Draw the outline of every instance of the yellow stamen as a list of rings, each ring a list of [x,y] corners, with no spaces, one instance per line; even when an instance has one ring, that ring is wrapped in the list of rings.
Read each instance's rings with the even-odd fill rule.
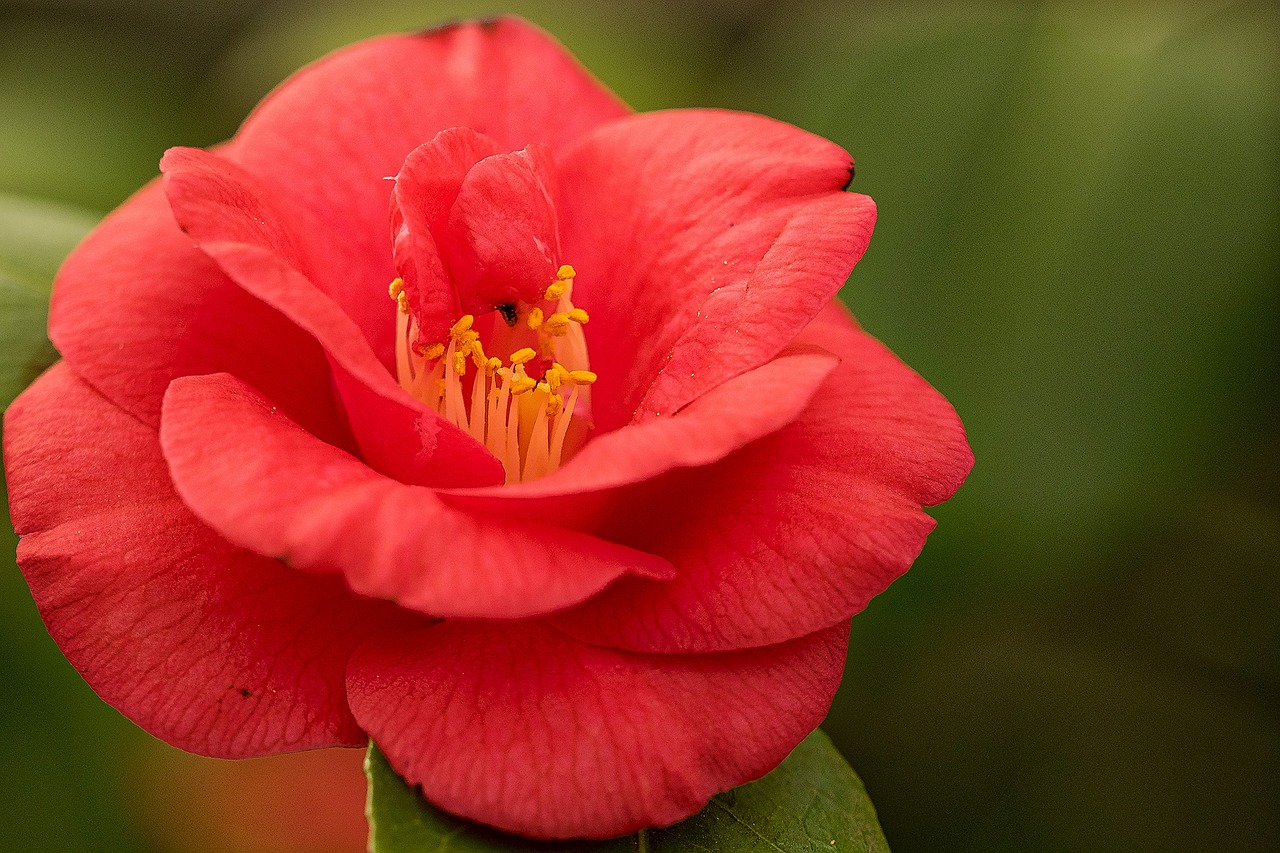
[[[474,322],[474,315],[466,314],[461,317],[451,328],[451,335],[457,337],[470,330]]]
[[[470,343],[470,352],[472,359],[478,370],[486,371],[488,367],[488,360],[481,343],[478,338]]]
[[[543,331],[547,334],[556,337],[560,337],[567,333],[570,323],[570,319],[568,313],[558,312],[546,318],[543,327]]]
[[[565,264],[544,292],[548,301],[533,305],[510,303],[509,312],[498,306],[504,320],[523,316],[526,328],[495,328],[494,337],[482,339],[473,314],[462,315],[451,325],[443,341],[413,344],[420,336],[417,317],[413,315],[402,280],[392,281],[388,291],[404,313],[396,313],[397,378],[401,386],[482,444],[502,463],[508,484],[537,478],[556,471],[589,429],[591,390],[597,376],[591,370],[582,326],[590,320],[587,312],[572,305],[575,271]],[[511,353],[508,361],[488,355],[488,346],[502,346],[508,341],[527,345]],[[487,319],[481,328],[490,328]]]
[[[533,390],[538,383],[530,377],[526,376],[514,376],[510,383],[510,393],[514,396],[518,396]]]
[[[397,303],[398,309],[401,313],[408,315],[410,312],[410,307],[407,295],[404,292],[404,282],[402,278],[397,277],[389,284],[389,294],[391,299]]]
[[[552,394],[557,392],[560,386],[569,376],[569,372],[563,366],[558,363],[553,363],[550,369],[546,371],[545,379]]]

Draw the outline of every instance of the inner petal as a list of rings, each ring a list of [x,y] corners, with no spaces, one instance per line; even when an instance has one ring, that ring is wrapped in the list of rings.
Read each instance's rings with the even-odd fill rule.
[[[482,443],[505,466],[507,483],[535,479],[557,469],[583,441],[591,422],[590,386],[594,381],[582,327],[590,318],[572,300],[576,270],[561,262],[557,214],[554,202],[554,164],[545,146],[533,145],[516,152],[501,152],[494,141],[467,128],[452,128],[410,153],[396,179],[391,202],[392,239],[398,275],[389,290],[397,304],[396,351],[397,377],[400,385]]]

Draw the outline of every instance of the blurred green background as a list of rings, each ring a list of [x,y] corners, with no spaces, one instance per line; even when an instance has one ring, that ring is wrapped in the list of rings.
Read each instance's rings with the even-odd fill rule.
[[[857,188],[879,202],[877,234],[843,295],[864,323],[952,400],[965,421],[978,462],[915,567],[855,620],[849,669],[826,728],[866,781],[894,851],[1280,851],[1280,545],[1277,264],[1280,244],[1280,13],[1273,2],[886,3],[646,2],[251,2],[247,0],[10,0],[0,5],[0,246],[26,246],[27,269],[0,267],[3,345],[39,351],[43,277],[80,230],[152,176],[166,146],[210,144],[231,135],[248,109],[290,70],[354,38],[497,10],[518,11],[552,32],[637,109],[710,105],[764,112],[838,141],[858,159]],[[0,569],[0,851],[342,850],[346,841],[226,841],[200,815],[235,795],[195,778],[207,764],[181,763],[97,700],[48,640],[17,568]],[[41,356],[4,383],[25,382]]]

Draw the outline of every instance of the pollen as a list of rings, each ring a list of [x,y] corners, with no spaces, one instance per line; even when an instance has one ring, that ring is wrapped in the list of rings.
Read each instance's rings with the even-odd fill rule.
[[[404,292],[404,282],[402,278],[397,277],[389,284],[389,294],[392,300],[396,302],[400,312],[406,315],[410,313],[410,307],[407,295]]]
[[[508,302],[495,306],[493,322],[468,313],[455,319],[443,341],[421,343],[417,318],[413,315],[402,278],[392,281],[388,292],[397,305],[397,379],[403,388],[485,446],[503,464],[508,484],[534,479],[555,471],[581,444],[591,426],[591,387],[598,377],[591,370],[582,326],[589,321],[588,313],[571,302],[577,271],[567,263],[558,269],[553,280],[532,303]],[[494,350],[511,352],[506,360],[488,354]]]

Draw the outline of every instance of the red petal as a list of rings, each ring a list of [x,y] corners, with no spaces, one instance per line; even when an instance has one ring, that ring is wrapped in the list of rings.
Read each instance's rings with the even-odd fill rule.
[[[591,526],[608,507],[608,497],[599,493],[654,478],[675,468],[699,468],[718,461],[751,442],[780,429],[800,415],[838,361],[827,352],[796,351],[723,383],[670,418],[659,418],[615,430],[592,441],[559,470],[543,478],[525,483],[448,492],[450,504],[504,516],[521,512],[555,518],[561,526]]]
[[[475,440],[404,392],[378,360],[352,320],[303,274],[317,261],[307,250],[315,227],[300,210],[292,208],[285,199],[272,199],[252,176],[214,154],[196,149],[171,149],[164,157],[165,187],[179,224],[222,269],[245,289],[285,314],[318,340],[331,360],[334,382],[363,457],[379,470],[407,482],[447,485],[482,485],[503,480],[502,465]]]
[[[299,72],[265,100],[231,143],[228,154],[272,189],[300,201],[318,217],[326,233],[346,242],[356,255],[371,259],[370,278],[346,282],[347,293],[334,299],[356,319],[379,355],[393,352],[393,304],[379,298],[395,273],[386,246],[386,225],[391,183],[383,179],[396,174],[409,152],[449,127],[468,127],[494,138],[505,152],[519,150],[533,142],[562,145],[603,122],[627,114],[627,108],[593,78],[548,35],[520,20],[499,19],[451,26],[418,35],[378,38],[339,52]],[[377,304],[380,318],[360,313],[361,304]]]
[[[265,391],[297,420],[331,441],[348,445],[350,438],[335,405],[322,350],[313,340],[281,315],[233,283],[177,228],[158,181],[145,188],[109,217],[70,255],[57,276],[50,314],[50,336],[58,349],[84,379],[120,407],[158,427],[162,395],[170,380],[180,375],[227,371]]]
[[[789,643],[748,652],[697,656],[655,656],[626,653],[581,644],[536,623],[493,624],[448,621],[434,626],[381,635],[352,656],[348,687],[352,710],[397,771],[440,808],[534,838],[607,837],[680,820],[701,808],[713,794],[757,778],[773,768],[824,717],[841,675],[849,626],[841,625]]]
[[[443,341],[452,323],[461,316],[457,293],[447,271],[434,235],[444,232],[449,214],[468,171],[480,159],[501,152],[496,142],[467,128],[451,128],[440,133],[429,143],[424,143],[408,155],[395,180],[391,200],[392,232],[396,270],[403,280],[413,313],[420,325],[418,344]]]
[[[397,268],[420,326],[419,344],[442,342],[459,313],[488,314],[499,305],[539,300],[559,268],[559,242],[553,199],[554,166],[546,146],[534,145],[517,152],[502,152],[494,141],[467,128],[451,128],[411,152],[397,176],[391,206]],[[460,313],[449,309],[460,304]]]
[[[719,112],[682,110],[634,116],[605,125],[559,156],[560,226],[564,260],[578,270],[573,301],[587,309],[593,320],[587,331],[594,369],[603,379],[593,390],[594,415],[603,429],[676,411],[725,380],[764,363],[783,349],[836,293],[867,246],[876,214],[870,198],[841,191],[851,174],[852,160],[839,146],[784,124],[758,116]]]
[[[198,521],[174,494],[154,431],[97,394],[64,363],[56,365],[13,403],[5,418],[5,452],[14,528],[22,535],[17,557],[51,635],[95,691],[106,701],[154,735],[187,750],[223,757],[242,757],[334,745],[357,745],[364,737],[347,710],[343,680],[350,649],[387,620],[388,605],[356,599],[335,579],[310,577],[231,546]]]
[[[559,265],[559,245],[556,214],[552,197],[554,184],[552,156],[544,145],[533,145],[524,150],[496,155],[480,161],[467,174],[449,216],[448,229],[457,236],[452,265],[454,283],[460,292],[463,308],[470,313],[487,313],[500,304],[539,300],[556,276]]]
[[[175,380],[166,396],[160,437],[178,492],[199,516],[232,542],[304,569],[343,572],[355,592],[391,600],[432,616],[510,618],[544,613],[582,601],[625,573],[669,578],[671,568],[663,560],[585,535],[515,518],[471,514],[448,508],[431,489],[401,484],[376,473],[348,454],[315,439],[275,410],[269,402],[230,376],[218,375]]]
[[[800,343],[822,344],[843,359],[804,413],[787,426],[711,467],[672,474],[616,498],[614,525],[599,534],[668,558],[677,568],[677,579],[663,584],[623,581],[575,610],[555,617],[556,625],[587,642],[652,651],[711,651],[769,644],[800,636],[849,618],[911,565],[935,523],[920,508],[949,498],[973,464],[961,424],[949,404],[883,346],[856,327],[841,306],[832,305],[800,337]]]

